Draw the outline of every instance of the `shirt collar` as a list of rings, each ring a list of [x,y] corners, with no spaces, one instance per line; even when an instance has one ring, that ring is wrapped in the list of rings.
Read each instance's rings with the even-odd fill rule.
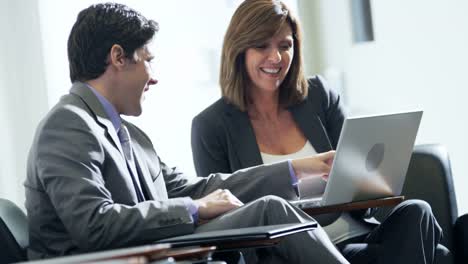
[[[119,132],[121,125],[122,121],[115,107],[102,95],[94,88],[90,85],[86,83],[86,85],[96,96],[103,107],[105,112],[114,126],[116,132]]]

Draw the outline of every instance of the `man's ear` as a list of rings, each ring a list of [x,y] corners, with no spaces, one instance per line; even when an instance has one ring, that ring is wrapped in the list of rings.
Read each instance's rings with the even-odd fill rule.
[[[125,64],[126,62],[126,58],[124,50],[119,44],[114,44],[111,48],[109,55],[109,64],[117,68],[122,68]]]

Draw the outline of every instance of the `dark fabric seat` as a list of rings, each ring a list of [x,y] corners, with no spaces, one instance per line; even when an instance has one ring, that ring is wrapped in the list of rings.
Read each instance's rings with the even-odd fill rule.
[[[27,218],[20,208],[10,201],[0,198],[0,263],[9,263],[27,260],[26,249],[28,245],[29,238],[28,237],[28,229]]]

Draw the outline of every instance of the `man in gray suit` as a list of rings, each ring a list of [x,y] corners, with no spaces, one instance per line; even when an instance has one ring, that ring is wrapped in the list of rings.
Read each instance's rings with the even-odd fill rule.
[[[268,166],[259,166],[229,174],[213,174],[206,178],[190,178],[163,163],[156,153],[148,136],[134,125],[122,119],[120,115],[137,116],[141,114],[144,92],[157,82],[151,70],[151,61],[154,56],[149,45],[158,29],[157,23],[144,17],[138,12],[120,4],[97,4],[81,11],[71,31],[68,42],[68,55],[72,88],[47,115],[38,126],[29,156],[26,183],[26,205],[29,219],[30,247],[28,253],[31,259],[44,258],[149,243],[164,238],[196,232],[265,225],[311,221],[310,217],[281,198],[267,195],[272,193],[285,198],[295,198],[292,182],[312,174],[326,174],[329,170],[328,162],[333,158],[333,152],[312,157]],[[256,251],[246,252],[247,262],[291,262],[348,263],[320,228],[288,237],[277,247],[265,249],[261,259]]]

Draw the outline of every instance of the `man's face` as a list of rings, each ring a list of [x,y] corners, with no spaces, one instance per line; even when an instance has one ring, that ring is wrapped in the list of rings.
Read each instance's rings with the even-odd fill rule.
[[[119,87],[115,92],[119,93],[118,97],[120,99],[116,106],[117,110],[121,114],[132,116],[139,116],[142,112],[142,105],[144,98],[144,93],[149,90],[149,86],[156,84],[157,80],[154,78],[151,66],[151,62],[154,57],[148,45],[145,45],[141,48],[137,49],[133,55],[132,59],[126,59],[126,63],[123,69],[120,80]]]

